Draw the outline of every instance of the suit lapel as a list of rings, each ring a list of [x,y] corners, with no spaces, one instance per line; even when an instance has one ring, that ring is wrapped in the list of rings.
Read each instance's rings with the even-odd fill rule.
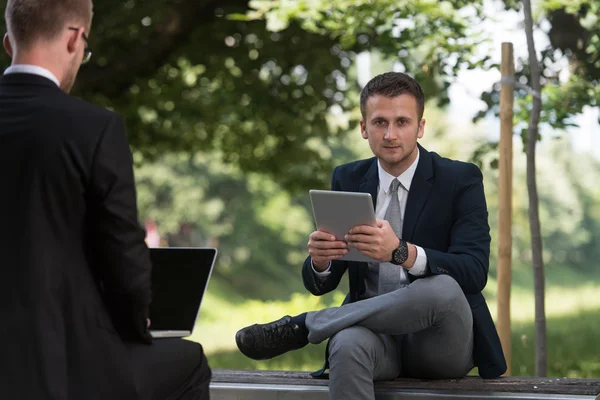
[[[363,178],[359,186],[359,192],[370,193],[372,198],[374,210],[376,209],[377,195],[378,184],[379,182],[378,175],[378,171],[376,158],[373,158],[373,161],[370,166]]]
[[[402,235],[402,239],[409,241],[413,240],[414,229],[424,207],[433,184],[433,170],[431,154],[419,145],[420,156],[418,165],[413,178],[407,200],[403,224]]]

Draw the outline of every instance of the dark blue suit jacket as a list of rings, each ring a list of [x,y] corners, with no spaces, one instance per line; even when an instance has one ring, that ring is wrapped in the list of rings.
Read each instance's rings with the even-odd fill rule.
[[[499,339],[482,291],[486,285],[489,267],[490,239],[487,209],[481,172],[475,165],[443,158],[420,147],[420,158],[410,189],[406,206],[402,238],[425,249],[427,258],[426,276],[446,274],[454,278],[462,289],[472,309],[474,336],[474,360],[482,378],[496,378],[506,371],[506,363]],[[365,290],[364,273],[366,269],[363,262],[332,261],[331,273],[323,283],[316,280],[308,256],[303,266],[303,279],[306,288],[315,295],[322,295],[336,289],[344,273],[348,269],[350,291],[347,301],[358,301]],[[354,162],[337,167],[333,173],[332,190],[371,193],[375,207],[379,179],[378,175],[377,158],[373,158]],[[422,278],[407,274],[411,280]]]
[[[113,113],[65,94],[50,80],[36,75],[19,73],[0,76],[0,187],[4,187],[0,200],[0,364],[0,397],[31,399],[139,399],[151,383],[139,381],[139,366],[133,363],[132,352],[153,342],[146,325],[151,299],[151,260],[138,219],[132,159],[122,118]]]

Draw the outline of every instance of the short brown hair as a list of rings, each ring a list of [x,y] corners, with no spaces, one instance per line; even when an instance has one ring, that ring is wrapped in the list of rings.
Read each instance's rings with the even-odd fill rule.
[[[364,119],[366,112],[366,104],[369,98],[377,95],[381,95],[387,97],[396,97],[405,94],[413,95],[417,102],[419,121],[422,117],[424,112],[425,98],[423,91],[418,82],[407,74],[396,72],[388,72],[379,75],[371,79],[363,89],[360,95],[360,108]]]
[[[30,46],[35,40],[44,39],[52,39],[57,37],[65,27],[66,24],[76,22],[82,24],[86,31],[90,30],[92,15],[92,0],[8,0],[5,12],[5,20],[10,37],[18,46]]]

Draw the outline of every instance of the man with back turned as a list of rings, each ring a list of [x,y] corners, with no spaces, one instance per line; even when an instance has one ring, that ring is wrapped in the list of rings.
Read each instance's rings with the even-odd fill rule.
[[[143,231],[138,222],[132,161],[123,120],[116,114],[68,95],[81,64],[89,60],[91,53],[88,42],[92,20],[92,0],[8,0],[5,15],[8,33],[4,37],[3,46],[12,58],[12,64],[0,78],[0,225],[0,397],[10,399],[84,399],[88,400],[121,399],[208,399],[211,373],[201,345],[178,339],[162,339],[153,341],[148,329],[149,306],[151,301],[151,265]]]

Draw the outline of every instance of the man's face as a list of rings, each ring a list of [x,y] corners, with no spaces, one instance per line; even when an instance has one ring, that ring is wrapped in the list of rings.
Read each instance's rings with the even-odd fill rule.
[[[416,158],[418,152],[417,147],[417,139],[422,137],[424,132],[425,120],[419,120],[418,113],[418,105],[415,97],[409,94],[403,94],[395,97],[388,97],[377,95],[370,97],[367,101],[364,119],[360,123],[362,137],[368,140],[372,152],[379,160],[384,170],[397,177],[408,168]]]

